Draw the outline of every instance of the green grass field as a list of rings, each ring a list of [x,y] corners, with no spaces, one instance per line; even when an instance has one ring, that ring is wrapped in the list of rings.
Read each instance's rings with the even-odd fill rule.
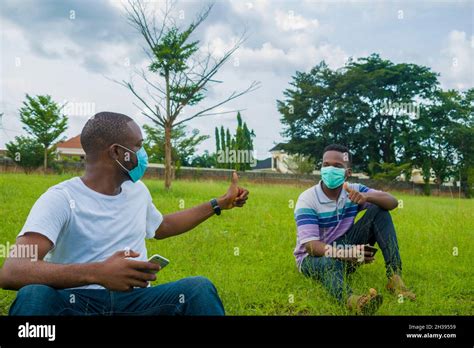
[[[195,275],[207,276],[217,286],[228,315],[348,315],[347,311],[333,301],[321,286],[298,273],[292,253],[296,239],[291,200],[295,201],[305,187],[243,183],[251,192],[245,208],[225,212],[219,217],[214,217],[187,234],[161,241],[151,240],[147,242],[149,254],[158,253],[171,259],[170,265],[159,274],[157,284]],[[405,281],[417,293],[418,301],[400,303],[384,289],[386,281],[383,260],[379,253],[375,263],[361,267],[350,279],[355,292],[364,292],[370,287],[374,287],[384,295],[384,302],[377,315],[474,315],[474,282],[473,278],[474,252],[474,200],[413,196],[394,193],[404,206],[392,212],[398,235]],[[70,177],[14,174],[2,174],[0,178],[0,243],[13,242],[34,202],[47,188]],[[171,191],[165,192],[162,181],[144,180],[151,192],[155,205],[164,213],[180,210],[180,201],[189,207],[224,193],[228,186],[227,182],[203,182],[175,181]],[[6,314],[15,295],[14,291],[0,290],[0,314]],[[453,256],[453,248],[458,248],[458,256]]]

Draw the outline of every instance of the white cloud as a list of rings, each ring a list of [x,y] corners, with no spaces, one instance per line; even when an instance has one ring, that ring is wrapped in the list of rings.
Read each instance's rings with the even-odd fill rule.
[[[405,51],[397,55],[400,45],[386,46],[387,42],[407,43],[406,52],[413,51],[434,59],[427,62],[436,72],[441,72],[442,87],[459,88],[472,87],[474,37],[470,29],[470,17],[461,17],[469,11],[461,7],[461,13],[453,7],[404,4],[405,22],[397,20],[398,5],[372,4],[362,1],[313,1],[228,0],[217,1],[209,17],[198,30],[196,37],[218,57],[228,50],[246,27],[250,37],[214,78],[225,82],[210,88],[208,96],[199,107],[209,106],[226,97],[233,91],[245,89],[253,80],[262,81],[262,88],[223,107],[222,111],[244,108],[243,118],[257,134],[256,145],[260,157],[276,142],[281,141],[281,126],[276,104],[296,71],[307,71],[324,59],[331,68],[342,67],[348,56],[359,57],[382,51],[383,57],[411,63],[426,64],[421,58],[410,59]],[[65,3],[45,0],[41,7],[34,6],[33,0],[19,2],[4,0],[2,18],[6,24],[2,26],[3,43],[1,56],[3,69],[2,76],[3,103],[0,112],[5,111],[4,127],[21,130],[17,112],[26,92],[33,94],[51,94],[55,101],[95,102],[97,111],[108,110],[122,112],[137,118],[140,124],[149,120],[138,116],[139,112],[133,105],[136,101],[126,89],[105,79],[103,75],[120,80],[129,78],[133,66],[147,66],[142,49],[143,40],[126,22],[123,11],[124,0],[72,1]],[[199,129],[205,134],[213,135],[214,126],[223,124],[231,129],[235,127],[235,114],[194,120],[190,125]],[[184,10],[187,22],[206,4],[195,1],[177,1],[176,11]],[[409,18],[422,20],[416,27],[419,39],[413,44],[407,40],[407,33],[399,30],[401,22],[410,25]],[[74,117],[67,135],[77,135],[83,126],[84,118]],[[433,34],[439,27],[449,34],[441,45]],[[448,19],[457,14],[459,26],[458,30],[451,30]],[[71,7],[77,10],[74,22],[65,19]],[[146,0],[148,6],[156,8],[165,2],[160,0]],[[213,150],[214,141],[211,137],[203,147]],[[7,138],[0,131],[0,149]],[[15,57],[21,58],[22,66],[15,68]],[[130,62],[130,68],[126,67],[127,58]]]
[[[438,64],[441,75],[441,81],[449,88],[453,88],[464,89],[474,87],[474,59],[473,48],[474,36],[468,37],[465,31],[452,30],[448,36],[446,46],[441,51],[441,60]]]
[[[286,12],[279,10],[275,11],[275,21],[278,28],[283,31],[300,30],[311,30],[319,28],[319,23],[317,19],[307,19],[300,15],[295,14],[293,10]]]
[[[270,0],[247,0],[249,1],[241,0],[229,0],[230,3],[234,11],[241,14],[248,14],[250,11],[259,15],[263,15],[269,11],[270,5]]]

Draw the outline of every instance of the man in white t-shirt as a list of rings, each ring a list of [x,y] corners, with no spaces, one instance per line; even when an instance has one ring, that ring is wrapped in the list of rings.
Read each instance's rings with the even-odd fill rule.
[[[140,180],[146,169],[148,162],[139,126],[128,116],[109,112],[101,112],[88,120],[81,133],[81,143],[86,155],[86,170],[83,176],[70,179],[52,187],[36,201],[16,241],[16,247],[33,248],[38,251],[36,259],[10,255],[0,272],[0,287],[7,289],[19,290],[16,298],[10,309],[11,315],[224,315],[224,309],[215,287],[208,279],[199,276],[186,278],[174,282],[151,287],[148,282],[156,280],[156,273],[160,269],[159,265],[147,261],[146,238],[164,239],[188,231],[215,214],[220,215],[221,210],[244,206],[248,196],[248,191],[237,186],[237,174],[233,173],[232,182],[225,195],[192,208],[163,216],[155,207],[148,189]]]

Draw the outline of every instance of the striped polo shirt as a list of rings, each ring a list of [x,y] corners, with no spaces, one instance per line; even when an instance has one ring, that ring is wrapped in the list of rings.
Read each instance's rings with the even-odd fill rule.
[[[328,198],[322,189],[320,181],[319,183],[303,192],[299,197],[294,212],[297,229],[297,240],[294,255],[299,269],[304,258],[308,255],[305,249],[305,243],[314,240],[319,240],[327,244],[331,243],[338,238],[346,233],[352,226],[358,212],[367,208],[371,203],[359,205],[349,200],[347,192],[343,189],[340,194],[338,200],[332,200]],[[352,190],[356,190],[360,192],[368,192],[373,190],[361,184],[354,183],[348,185]]]

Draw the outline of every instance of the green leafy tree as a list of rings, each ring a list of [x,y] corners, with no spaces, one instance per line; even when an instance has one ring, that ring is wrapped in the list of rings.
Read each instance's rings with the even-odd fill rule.
[[[242,148],[247,150],[254,156],[253,152],[254,148],[253,143],[253,139],[255,136],[254,130],[249,130],[249,129],[246,123],[244,121],[243,126],[243,135],[244,139]],[[250,163],[245,163],[244,170],[252,169]]]
[[[243,124],[240,112],[238,112],[237,115],[237,127],[236,131],[235,138],[233,141],[234,145],[232,147],[234,150],[245,149],[245,137],[243,129]],[[238,171],[245,170],[247,166],[243,163],[238,162],[234,164],[234,168]]]
[[[227,145],[226,144],[226,139],[225,130],[223,126],[220,127],[221,144],[221,150],[224,150],[225,149]]]
[[[251,164],[254,160],[253,155],[253,139],[255,135],[254,131],[249,129],[246,123],[242,119],[240,112],[237,112],[237,127],[234,137],[228,128],[226,130],[222,125],[220,128],[220,135],[219,137],[216,127],[216,138],[220,137],[220,146],[218,147],[219,142],[216,140],[216,159],[218,168],[234,169],[240,171],[244,171],[251,168]],[[234,163],[230,161],[223,161],[219,154],[227,148],[230,157],[231,156],[230,151],[234,151],[235,154],[240,156],[239,160]]]
[[[369,162],[390,163],[409,162],[401,160],[398,135],[405,129],[409,129],[414,117],[409,113],[398,112],[389,113],[395,109],[390,105],[422,105],[429,100],[438,87],[437,74],[422,66],[404,63],[396,64],[374,54],[368,57],[350,61],[340,70],[331,70],[324,61],[314,67],[309,73],[297,72],[290,83],[291,87],[284,91],[284,99],[277,101],[278,109],[282,116],[281,120],[284,126],[283,135],[289,139],[285,149],[291,153],[298,153],[320,158],[323,148],[329,143],[340,143],[349,147],[353,155],[353,161],[356,170],[368,170]]]
[[[395,180],[407,171],[411,167],[411,163],[406,163],[399,165],[392,163],[379,163],[381,164],[375,164],[381,168],[373,177],[373,179],[390,182]]]
[[[233,150],[235,147],[235,141],[231,135],[229,130],[227,127],[225,137],[226,140],[225,140],[228,151]],[[225,163],[224,168],[230,169],[231,167],[232,169],[232,163]],[[225,149],[224,150],[225,152]]]
[[[44,149],[43,145],[35,139],[30,137],[20,136],[16,136],[14,140],[6,144],[7,152],[7,157],[11,158],[13,161],[25,171],[25,173],[29,173],[35,170],[42,165],[43,161]],[[49,151],[48,154],[49,160],[54,156],[52,151]]]
[[[205,150],[203,154],[193,157],[191,164],[192,167],[206,168],[210,168],[215,167],[217,163],[215,154],[210,154],[208,150]]]
[[[165,176],[165,188],[170,189],[172,178],[172,136],[174,128],[196,118],[226,113],[224,112],[215,112],[215,109],[237,98],[258,88],[259,83],[254,81],[245,90],[232,92],[229,96],[214,104],[199,107],[205,99],[211,85],[221,82],[214,79],[215,75],[241,45],[245,39],[244,35],[230,48],[216,59],[212,52],[207,52],[200,46],[200,41],[192,39],[194,32],[206,19],[212,9],[212,5],[205,8],[190,24],[183,28],[178,26],[179,21],[171,15],[174,11],[173,2],[166,1],[161,17],[147,7],[145,2],[138,0],[130,0],[126,9],[129,22],[142,36],[146,44],[145,49],[151,61],[146,72],[137,73],[146,85],[146,90],[141,92],[130,82],[123,81],[119,83],[129,89],[142,105],[142,113],[152,121],[154,126],[164,130]]]
[[[288,169],[291,173],[300,175],[307,174],[311,174],[315,170],[316,166],[314,160],[308,156],[301,155],[299,154],[295,154],[283,160]]]
[[[456,150],[454,160],[454,172],[453,177],[460,182],[462,191],[463,191],[466,197],[470,198],[473,196],[474,174],[474,88],[472,88],[461,94],[461,98],[457,109],[459,117],[456,123],[452,125],[450,134],[449,135],[449,140]]]
[[[428,196],[431,195],[431,189],[430,182],[432,174],[431,175],[431,170],[432,164],[430,159],[427,155],[423,160],[421,168],[421,172],[423,179],[424,183],[423,190],[424,194]]]
[[[218,127],[215,127],[215,135],[216,147],[216,151],[219,152],[220,150],[220,146],[219,131]]]
[[[172,140],[172,165],[175,170],[182,166],[190,166],[198,145],[210,137],[206,135],[200,135],[199,130],[195,129],[192,130],[190,135],[186,133],[186,125],[179,125],[173,129]],[[148,154],[149,154],[150,162],[159,163],[165,163],[165,154],[164,150],[165,136],[163,129],[144,125],[143,127],[145,131],[145,139],[144,146]]]
[[[61,111],[62,107],[55,103],[49,95],[44,96],[40,95],[32,97],[27,94],[26,97],[27,101],[23,102],[23,106],[20,110],[20,121],[24,124],[23,128],[43,146],[43,165],[45,172],[48,164],[48,151],[50,150],[50,146],[57,141],[67,128],[68,119]]]
[[[465,172],[472,160],[472,149],[472,142],[469,144],[469,134],[472,130],[473,115],[466,98],[469,98],[469,92],[463,93],[454,90],[444,91],[439,90],[432,96],[431,104],[424,107],[420,118],[413,123],[412,129],[403,136],[405,157],[422,170],[425,183],[425,193],[429,195],[428,184],[433,172],[437,186],[440,193],[441,185],[449,179],[454,179],[459,171]],[[465,193],[468,186],[464,185],[464,189]]]

